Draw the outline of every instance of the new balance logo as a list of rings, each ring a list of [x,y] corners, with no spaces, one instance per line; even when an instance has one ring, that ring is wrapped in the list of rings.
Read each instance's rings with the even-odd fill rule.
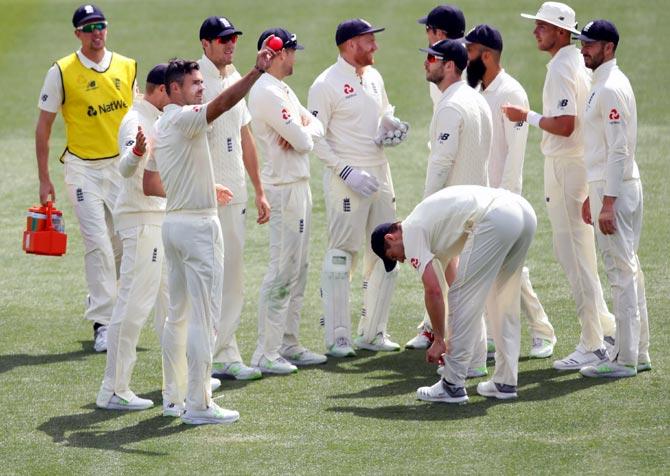
[[[299,233],[303,233],[304,231],[304,219],[300,219],[299,222]]]
[[[366,309],[364,306],[361,310],[361,317],[366,317]]]
[[[77,188],[76,191],[76,200],[79,202],[83,202],[84,200],[84,196],[83,191],[81,188]]]
[[[152,262],[157,262],[157,248],[154,248],[152,254]]]
[[[231,136],[226,139],[227,145],[227,151],[229,152],[233,152],[233,144]]]
[[[364,280],[363,283],[362,287],[364,290],[367,289],[368,285],[368,282]]]
[[[351,210],[350,197],[349,199],[348,197],[343,199],[343,211],[346,212],[351,212]]]

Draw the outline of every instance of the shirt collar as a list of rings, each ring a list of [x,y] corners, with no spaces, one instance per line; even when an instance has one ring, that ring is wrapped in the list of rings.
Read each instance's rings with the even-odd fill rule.
[[[552,58],[546,66],[548,70],[553,63],[563,57],[567,57],[577,51],[576,47],[571,44],[565,46],[558,50],[556,54]]]
[[[224,79],[237,70],[232,64],[228,65],[224,68],[224,74],[222,75],[220,71],[216,65],[204,54],[203,55],[200,61],[202,75]]]
[[[593,83],[599,82],[603,80],[608,77],[611,71],[617,67],[616,57],[612,59],[603,63],[597,68],[593,71]]]
[[[500,87],[503,80],[502,78],[505,74],[505,70],[501,68],[499,72],[494,79],[486,88],[481,90],[483,92],[481,93],[494,92]]]
[[[358,77],[358,76],[356,72],[356,68],[345,60],[341,55],[338,55],[337,62],[337,63],[340,68],[354,76]],[[363,76],[367,71],[368,67],[367,66],[363,68]]]
[[[100,63],[96,63],[85,56],[80,48],[76,53],[79,59],[84,66],[89,69],[92,69],[99,72],[103,72],[107,70],[111,62],[112,52],[105,48],[103,57]]]

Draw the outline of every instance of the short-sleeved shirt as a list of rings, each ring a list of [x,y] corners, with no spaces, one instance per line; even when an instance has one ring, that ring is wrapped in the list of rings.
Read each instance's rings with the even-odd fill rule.
[[[263,161],[261,176],[263,183],[274,184],[286,184],[308,179],[310,175],[309,153],[314,145],[313,136],[323,136],[323,128],[319,120],[311,115],[307,109],[302,106],[292,89],[285,83],[270,74],[264,74],[252,87],[249,94],[249,108],[251,113],[253,129]],[[293,147],[286,150],[279,145],[279,138],[286,140]],[[310,121],[308,126],[303,126],[303,119]]]
[[[154,125],[152,155],[154,159],[166,193],[167,202],[166,212],[213,210],[217,207],[214,176],[207,138],[208,123],[206,117],[206,109],[209,104],[181,106],[170,104],[164,108],[163,114]]]
[[[491,154],[490,152],[488,170],[489,186],[503,188],[521,195],[524,158],[528,134],[528,124],[523,121],[516,123],[508,120],[501,109],[504,104],[516,104],[528,108],[529,104],[527,94],[519,82],[502,69],[492,82],[482,91],[482,95],[489,105],[492,115]]]
[[[241,142],[241,127],[250,124],[251,118],[244,98],[211,123],[207,134],[214,173],[215,181],[229,188],[233,194],[232,204],[246,203],[248,198]],[[225,75],[223,75],[210,59],[203,55],[198,62],[203,78],[205,89],[203,98],[205,102],[211,101],[223,91],[241,79],[240,74],[232,64],[225,67]]]
[[[567,115],[576,117],[574,130],[569,137],[565,137],[543,131],[541,146],[542,153],[549,157],[564,157],[579,158],[583,157],[583,147],[582,126],[584,107],[591,81],[590,74],[586,68],[581,53],[574,45],[568,45],[558,51],[547,65],[547,71],[543,91],[543,116],[552,117]]]
[[[617,65],[616,58],[602,64],[594,71],[593,84],[586,106],[584,121],[585,157],[588,181],[605,181],[604,195],[619,196],[623,181],[641,177],[635,159],[637,132],[637,118],[636,101],[630,82]]]
[[[511,193],[505,190],[473,185],[458,185],[445,188],[431,195],[418,204],[406,219],[402,221],[402,230],[406,261],[422,276],[428,263],[435,257],[445,264],[452,258],[459,255],[468,237],[476,224],[480,222],[496,199]]]
[[[328,68],[317,77],[309,90],[308,108],[315,117],[322,122],[326,136],[315,140],[314,151],[317,156],[327,166],[339,169],[347,165],[366,167],[387,164],[382,146],[375,144],[374,140],[377,134],[382,115],[392,112],[385,89],[383,80],[378,71],[371,66],[365,67],[361,77],[357,75],[354,67],[339,56],[336,63]]]

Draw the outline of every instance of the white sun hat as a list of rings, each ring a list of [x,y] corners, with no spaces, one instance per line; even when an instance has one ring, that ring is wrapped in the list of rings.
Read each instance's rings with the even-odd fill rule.
[[[536,20],[540,20],[566,30],[578,34],[582,33],[576,29],[577,25],[575,18],[575,12],[572,8],[565,4],[557,2],[545,2],[541,6],[536,15],[521,13],[522,17]]]

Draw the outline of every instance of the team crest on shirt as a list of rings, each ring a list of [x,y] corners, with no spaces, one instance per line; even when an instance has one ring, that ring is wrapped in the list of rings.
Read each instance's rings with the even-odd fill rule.
[[[413,268],[418,269],[420,265],[420,262],[418,258],[414,257],[412,259],[411,257],[410,263]]]
[[[355,96],[356,94],[354,88],[348,83],[344,85],[343,89],[345,96],[345,98],[349,98]]]
[[[115,84],[116,89],[120,91],[121,89],[121,80],[118,78],[113,78],[114,86]]]
[[[282,118],[287,121],[291,119],[291,115],[289,111],[285,108],[284,107],[281,111]]]
[[[618,123],[620,118],[620,115],[616,108],[612,108],[610,112],[609,113],[608,118],[610,119],[610,123]]]

